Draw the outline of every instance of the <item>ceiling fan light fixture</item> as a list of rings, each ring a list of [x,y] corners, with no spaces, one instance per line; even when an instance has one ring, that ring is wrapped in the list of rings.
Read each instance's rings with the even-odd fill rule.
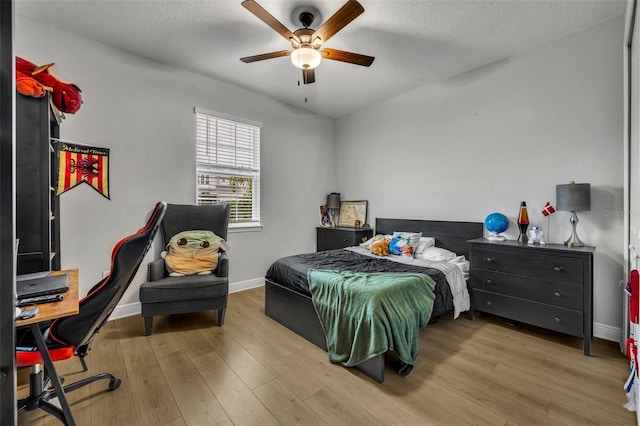
[[[297,67],[301,69],[314,69],[320,64],[321,60],[321,55],[319,51],[313,48],[308,45],[304,45],[294,50],[291,54],[291,60],[293,64]]]
[[[344,5],[316,29],[310,27],[319,15],[319,10],[306,6],[301,6],[294,12],[303,27],[292,32],[254,0],[243,0],[241,5],[291,43],[292,50],[284,50],[240,58],[241,62],[248,63],[286,56],[290,56],[293,65],[302,70],[304,84],[315,83],[315,68],[320,64],[322,59],[337,61],[368,67],[374,62],[374,57],[336,49],[324,48],[320,51],[322,45],[356,18],[365,11],[362,5],[356,0],[347,0]]]

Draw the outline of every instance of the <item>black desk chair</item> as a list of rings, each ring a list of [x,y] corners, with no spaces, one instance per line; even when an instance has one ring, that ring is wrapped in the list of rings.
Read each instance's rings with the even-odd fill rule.
[[[113,250],[110,273],[90,290],[88,294],[79,303],[79,313],[73,316],[56,319],[45,325],[43,332],[52,362],[67,359],[75,355],[79,357],[86,372],[85,357],[97,332],[105,323],[131,282],[151,244],[168,206],[165,202],[159,202],[155,207],[146,225],[134,234],[119,241]],[[48,401],[57,396],[56,390],[45,390],[46,385],[52,378],[46,368],[42,371],[39,366],[43,363],[42,355],[38,350],[34,336],[29,327],[20,327],[16,334],[16,367],[32,367],[30,382],[30,395],[26,398],[18,401],[18,413],[39,408],[53,415],[65,424],[74,424],[70,414]],[[110,374],[104,373],[89,377],[63,387],[64,394],[101,379],[109,379],[109,390],[116,390],[122,381]]]
[[[212,310],[217,310],[217,326],[223,326],[228,297],[228,258],[222,250],[215,271],[208,275],[193,275],[173,277],[169,275],[163,258],[159,258],[148,264],[148,280],[141,285],[139,293],[145,325],[145,335],[151,335],[153,330],[153,317],[159,315],[179,314]],[[194,230],[207,230],[226,240],[229,220],[230,208],[228,204],[214,205],[181,205],[169,204],[161,228],[163,247],[166,247],[171,237],[183,231]]]

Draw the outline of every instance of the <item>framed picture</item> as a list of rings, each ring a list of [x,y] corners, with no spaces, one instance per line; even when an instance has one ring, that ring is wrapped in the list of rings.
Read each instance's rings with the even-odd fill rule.
[[[361,227],[367,223],[367,213],[368,201],[363,200],[361,201],[341,201],[339,213],[338,226],[343,227]]]

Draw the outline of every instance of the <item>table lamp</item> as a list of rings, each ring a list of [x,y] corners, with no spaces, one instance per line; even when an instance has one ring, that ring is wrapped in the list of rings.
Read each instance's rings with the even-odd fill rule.
[[[327,199],[327,209],[329,209],[331,224],[332,228],[336,226],[335,219],[335,210],[340,208],[340,193],[332,193],[328,194]]]
[[[556,209],[562,211],[571,211],[570,223],[572,224],[572,233],[568,240],[564,242],[564,245],[572,247],[581,247],[585,245],[578,237],[576,233],[576,226],[578,222],[577,211],[589,211],[591,207],[591,192],[589,183],[576,183],[572,180],[570,183],[556,186]]]

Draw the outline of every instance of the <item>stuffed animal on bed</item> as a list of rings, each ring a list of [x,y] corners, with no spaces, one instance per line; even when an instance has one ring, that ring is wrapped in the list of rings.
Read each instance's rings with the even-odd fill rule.
[[[377,255],[380,256],[387,256],[389,247],[390,241],[386,239],[381,239],[383,240],[376,241],[372,243],[370,250],[371,254]]]
[[[202,230],[189,230],[178,233],[172,237],[166,247],[167,251],[163,251],[160,256],[165,259],[165,263],[170,276],[201,275],[211,274],[217,267],[219,255],[219,249],[226,251],[229,247],[225,240],[210,231]]]

